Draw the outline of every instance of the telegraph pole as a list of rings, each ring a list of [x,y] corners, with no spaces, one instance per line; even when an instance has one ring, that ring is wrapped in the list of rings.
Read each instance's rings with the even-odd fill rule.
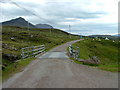
[[[28,39],[30,39],[30,35],[29,28],[29,21],[28,23]],[[30,40],[28,40],[28,43],[30,43]]]
[[[69,36],[71,39],[71,25],[69,25]]]
[[[51,36],[52,29],[51,27],[50,30],[50,34]]]
[[[29,21],[28,23],[28,33],[29,31]]]

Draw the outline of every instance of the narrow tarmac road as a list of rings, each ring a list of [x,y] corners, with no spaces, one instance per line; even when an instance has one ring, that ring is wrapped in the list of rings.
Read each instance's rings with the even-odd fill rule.
[[[62,45],[58,46],[54,48],[48,52],[39,57],[38,59],[34,61],[29,65],[21,72],[16,74],[12,77],[3,83],[3,88],[118,88],[118,74],[100,70],[95,68],[83,65],[77,64],[71,61],[67,55],[66,52],[67,47],[71,44],[75,43],[76,42],[80,40],[75,40],[77,41],[72,41]]]

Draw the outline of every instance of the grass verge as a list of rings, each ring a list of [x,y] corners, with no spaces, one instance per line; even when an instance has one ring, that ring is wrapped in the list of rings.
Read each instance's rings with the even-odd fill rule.
[[[92,57],[95,56],[97,56],[100,61],[100,64],[98,65],[88,64],[82,63],[78,61],[73,60],[75,61],[73,62],[79,63],[77,64],[82,64],[91,66],[96,67],[103,70],[114,72],[120,72],[118,68],[120,68],[119,64],[118,66],[119,59],[120,61],[119,56],[118,49],[119,43],[118,41],[114,41],[114,43],[112,40],[96,39],[85,39],[85,40],[77,42],[78,43],[73,44],[73,46],[76,46],[80,48],[79,58],[86,60],[87,60]]]
[[[36,59],[37,58],[27,58],[29,59],[25,59],[18,62],[13,63],[6,67],[5,70],[2,71],[2,81],[4,81],[15,74],[15,73],[23,71],[24,68],[32,61]]]

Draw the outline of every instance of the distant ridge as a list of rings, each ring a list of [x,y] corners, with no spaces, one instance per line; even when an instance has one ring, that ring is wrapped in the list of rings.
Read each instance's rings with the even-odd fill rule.
[[[24,19],[25,18],[20,17],[19,18],[13,19],[9,21],[2,22],[2,25],[5,26],[15,26],[24,27],[28,27],[28,22],[29,24],[30,29],[31,28],[35,28],[35,26]]]
[[[51,25],[45,24],[36,24],[35,26],[38,28],[46,29],[53,28]]]
[[[96,37],[104,37],[102,38],[109,37],[107,38],[112,37],[120,37],[120,34],[115,34],[117,35],[91,35],[89,36]]]
[[[95,37],[102,38],[106,38],[106,37],[112,40],[118,40],[120,38],[118,36],[108,35],[91,35],[88,37],[92,37],[97,38]]]
[[[38,24],[34,25],[24,19],[25,18],[20,17],[15,19],[14,19],[0,23],[0,25],[7,26],[15,26],[24,27],[28,27],[28,23],[29,23],[29,27],[32,28],[38,28],[45,29],[54,28],[50,25],[46,24]]]
[[[112,36],[116,36],[120,37],[120,34],[117,34],[115,35]]]

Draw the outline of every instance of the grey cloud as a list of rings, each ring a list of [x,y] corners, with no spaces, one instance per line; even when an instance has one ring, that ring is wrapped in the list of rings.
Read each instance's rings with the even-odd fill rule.
[[[65,19],[68,18],[73,18],[80,19],[99,18],[99,16],[97,15],[105,14],[105,13],[101,11],[93,12],[82,10],[83,9],[79,6],[81,5],[76,5],[76,3],[70,2],[64,3],[66,2],[62,3],[48,3],[44,5],[39,5],[39,3],[33,3],[25,2],[24,2],[17,3],[23,7],[25,7],[32,12],[33,12],[39,15],[40,17],[45,18],[53,22],[60,22],[64,20],[65,21],[69,21]],[[4,15],[19,16],[32,16],[32,14],[27,12],[23,9],[15,6],[17,8],[11,8],[7,9],[9,8],[5,9],[3,7]],[[44,13],[44,15],[40,15],[43,13]],[[34,11],[36,10],[37,12]]]
[[[101,17],[97,15],[102,15],[107,14],[105,12],[101,11],[91,12],[93,11],[87,11],[85,10],[79,5],[76,6],[76,4],[71,2],[69,3],[65,4],[67,3],[59,3],[49,4],[45,5],[46,9],[45,7],[44,10],[46,14],[51,16],[51,15],[59,17],[63,18],[61,17],[68,18],[78,18],[85,19],[93,18],[97,18]]]
[[[71,29],[72,33],[80,34],[84,35],[95,34],[103,34],[110,33],[114,33],[118,32],[117,23],[111,24],[105,24],[97,23],[93,23],[89,24],[91,23],[85,23],[87,24],[83,24],[75,25],[71,26]],[[65,31],[69,32],[69,30],[68,26],[60,25],[59,24],[59,29],[61,27],[65,29]]]
[[[87,5],[85,5],[79,2],[80,3],[72,2],[55,2],[47,3],[43,5],[36,2],[32,3],[33,2],[24,2],[20,1],[18,2],[16,1],[19,5],[26,8],[30,11],[38,15],[39,17],[37,17],[32,14],[25,11],[25,10],[14,5],[14,7],[9,7],[7,8],[3,7],[3,14],[5,18],[13,18],[17,17],[22,16],[29,21],[34,24],[43,23],[47,23],[51,25],[56,28],[65,29],[65,31],[69,32],[68,25],[60,24],[62,22],[74,22],[74,23],[79,19],[91,19],[100,18],[102,16],[106,15],[107,13],[103,11],[90,11],[83,8]],[[97,34],[98,32],[101,33],[111,32],[112,33],[116,31],[117,29],[116,23],[115,25],[107,24],[88,23],[79,23],[81,24],[76,24],[73,26],[72,27],[72,33],[87,33],[87,34],[91,33],[95,33]],[[73,19],[69,19],[67,18],[75,18]],[[88,4],[90,3],[85,2]],[[40,16],[42,18],[39,18]],[[47,22],[50,21],[52,22]]]
[[[85,31],[86,32],[88,33],[88,31],[90,35],[90,33],[95,34],[101,34],[99,33],[103,34],[108,33],[113,33],[118,32],[117,23],[113,24],[97,24],[93,23],[95,24],[92,23],[90,24],[82,24],[77,26],[73,26],[72,28],[73,32],[79,33],[83,33],[83,35]]]
[[[3,9],[3,15],[9,16],[7,15],[12,16],[25,16],[32,15],[32,14],[20,9],[17,9],[17,8],[13,10],[9,10]]]

